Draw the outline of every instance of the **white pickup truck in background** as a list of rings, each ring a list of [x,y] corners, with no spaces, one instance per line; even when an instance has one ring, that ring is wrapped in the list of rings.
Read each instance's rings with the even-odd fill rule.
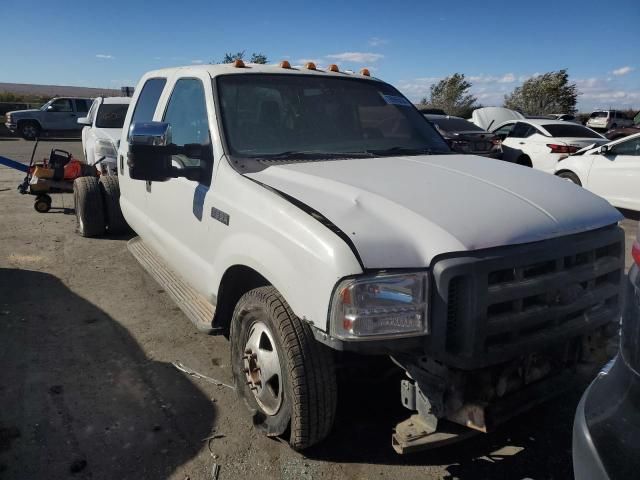
[[[117,175],[116,161],[117,155],[117,145],[120,139],[127,110],[131,99],[127,97],[97,97],[92,104],[86,117],[82,117],[77,120],[78,124],[83,126],[82,131],[82,145],[85,162],[90,165],[95,165],[102,175]]]
[[[312,64],[293,70],[286,61],[277,66],[236,64],[173,68],[146,73],[139,83],[126,117],[117,156],[121,212],[138,236],[129,242],[130,251],[161,284],[200,330],[229,336],[233,376],[238,394],[246,401],[256,426],[270,436],[287,435],[292,448],[303,449],[322,441],[332,429],[337,401],[336,369],[347,366],[352,356],[390,355],[389,368],[407,373],[398,386],[402,402],[411,412],[392,435],[393,448],[402,453],[458,439],[471,429],[485,432],[501,421],[563,391],[576,379],[577,365],[601,366],[606,359],[605,344],[618,330],[624,260],[624,237],[617,223],[622,216],[604,200],[555,176],[492,159],[452,153],[443,138],[395,88],[367,74],[346,74],[333,67],[321,72]],[[77,200],[79,222],[93,222],[86,235],[101,234],[110,226],[93,220],[88,213],[102,209],[100,189],[91,187]]]

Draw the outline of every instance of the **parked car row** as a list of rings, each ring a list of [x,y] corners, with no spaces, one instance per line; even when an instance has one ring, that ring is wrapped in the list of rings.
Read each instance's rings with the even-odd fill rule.
[[[618,208],[640,211],[640,133],[604,144],[595,143],[566,158],[559,161],[555,168],[555,174],[589,190],[602,197]]]

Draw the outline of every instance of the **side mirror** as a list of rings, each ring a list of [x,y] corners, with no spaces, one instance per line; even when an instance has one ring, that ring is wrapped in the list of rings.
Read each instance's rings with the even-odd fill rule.
[[[202,167],[192,167],[176,168],[172,166],[172,155],[184,154],[191,158],[201,158],[203,147],[197,144],[189,144],[182,146],[177,146],[171,142],[171,127],[169,123],[159,122],[132,123],[129,133],[129,146],[127,163],[129,168],[129,174],[132,179],[163,182],[173,178],[184,177],[190,180],[199,181],[202,174]]]
[[[55,112],[56,110],[56,109],[53,105],[49,105],[47,108],[47,111],[51,112]]]
[[[173,177],[172,170],[171,128],[170,124],[161,122],[132,123],[129,132],[129,149],[127,162],[129,169],[129,174],[132,179],[152,181],[166,181]]]
[[[88,117],[82,117],[77,119],[77,123],[81,125],[90,126],[92,125],[92,123]]]
[[[608,153],[609,153],[609,147],[606,145],[602,145],[600,148],[600,154],[605,155]]]
[[[508,134],[502,133],[498,134],[497,133],[497,137],[502,141],[504,141],[506,139],[507,135]]]

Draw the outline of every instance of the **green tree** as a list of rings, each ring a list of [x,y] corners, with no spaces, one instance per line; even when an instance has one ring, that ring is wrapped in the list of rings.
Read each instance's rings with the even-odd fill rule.
[[[232,63],[236,60],[244,60],[245,50],[234,53],[225,53],[224,57],[220,63]]]
[[[244,60],[245,58],[246,51],[244,50],[233,53],[225,53],[225,54],[221,62],[211,62],[214,63],[232,63],[236,60]],[[269,61],[266,55],[262,53],[257,53],[253,52],[251,56],[249,62],[259,64],[265,64]]]
[[[443,110],[449,115],[460,116],[464,118],[470,117],[473,110],[478,107],[476,97],[468,91],[473,85],[465,79],[465,75],[460,73],[456,73],[441,80],[430,87],[430,96],[422,99],[420,103],[428,106],[431,108],[438,108]]]
[[[262,53],[253,53],[250,60],[251,63],[260,64],[266,64],[268,61],[267,56]]]
[[[515,88],[511,94],[505,96],[504,107],[512,109],[530,115],[542,115],[554,113],[575,113],[579,92],[575,83],[570,83],[566,68],[558,71],[548,72],[528,79],[520,86]]]

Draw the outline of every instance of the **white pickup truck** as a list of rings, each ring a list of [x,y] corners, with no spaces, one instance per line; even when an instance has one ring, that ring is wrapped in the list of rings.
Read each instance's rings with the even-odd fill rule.
[[[616,334],[620,313],[624,241],[618,212],[602,199],[570,183],[541,172],[485,158],[451,153],[444,140],[403,95],[390,85],[363,72],[354,75],[329,68],[251,65],[235,64],[186,67],[148,72],[140,81],[125,120],[118,155],[121,212],[138,236],[129,242],[130,251],[165,288],[200,330],[229,336],[232,369],[237,391],[249,407],[255,425],[270,436],[287,435],[292,448],[303,449],[321,441],[332,429],[337,399],[336,370],[370,355],[390,355],[389,367],[407,374],[398,384],[401,402],[412,412],[392,432],[392,446],[401,453],[449,442],[475,430],[484,431],[571,385],[579,366],[604,364],[607,339]],[[84,189],[82,212],[98,211],[99,189]]]

